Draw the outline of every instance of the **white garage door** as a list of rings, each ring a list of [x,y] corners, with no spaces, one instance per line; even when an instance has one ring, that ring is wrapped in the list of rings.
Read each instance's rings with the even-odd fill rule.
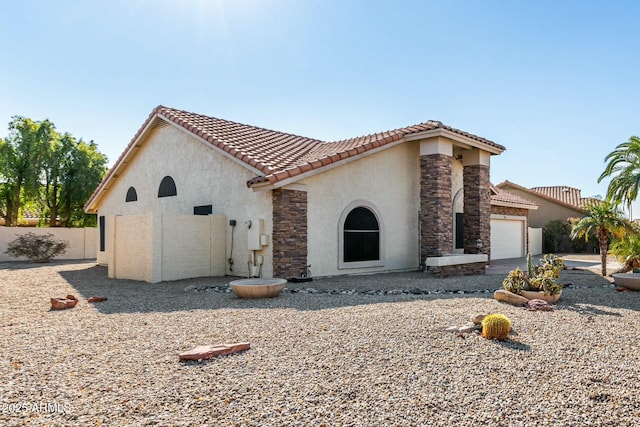
[[[524,239],[524,226],[525,222],[521,220],[499,219],[491,219],[491,259],[495,259],[516,258],[525,256]]]

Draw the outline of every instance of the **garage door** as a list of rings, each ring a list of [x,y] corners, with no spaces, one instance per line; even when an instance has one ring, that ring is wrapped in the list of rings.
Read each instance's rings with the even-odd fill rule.
[[[491,259],[519,258],[525,256],[524,241],[524,221],[520,220],[496,219],[491,219]]]

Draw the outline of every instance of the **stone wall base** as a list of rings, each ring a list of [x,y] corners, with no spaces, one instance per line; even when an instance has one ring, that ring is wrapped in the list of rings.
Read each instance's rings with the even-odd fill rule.
[[[486,262],[479,262],[475,263],[471,263],[451,265],[441,266],[436,266],[428,267],[426,271],[429,274],[439,278],[455,276],[476,275],[481,275],[485,274]]]

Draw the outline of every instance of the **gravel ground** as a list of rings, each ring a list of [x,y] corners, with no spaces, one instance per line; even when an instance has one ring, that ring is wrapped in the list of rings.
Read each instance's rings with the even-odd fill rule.
[[[106,279],[106,268],[89,263],[54,262],[48,265],[24,263],[0,263],[0,425],[7,426],[192,426],[453,426],[631,426],[640,424],[638,337],[640,333],[640,293],[616,292],[606,280],[590,271],[563,271],[561,281],[570,282],[554,312],[530,312],[492,300],[492,291],[499,288],[503,274],[443,279],[428,279],[423,272],[317,279],[309,283],[291,285],[280,297],[266,300],[241,300],[223,289],[230,278],[205,278],[155,284]],[[462,337],[442,330],[448,326],[465,324],[472,315],[498,311],[511,318],[514,330],[511,341],[490,341],[472,333]],[[199,362],[179,362],[178,353],[200,344],[250,341],[250,351]],[[80,301],[74,309],[50,312],[49,297],[75,294]],[[86,299],[97,294],[109,297],[107,302],[89,304]]]

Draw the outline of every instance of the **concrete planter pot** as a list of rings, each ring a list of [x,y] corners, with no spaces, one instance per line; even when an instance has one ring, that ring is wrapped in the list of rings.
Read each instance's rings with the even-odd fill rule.
[[[260,278],[253,278],[251,279],[243,279],[231,281],[230,286],[235,295],[241,298],[270,298],[278,296],[286,286],[287,280],[276,278],[272,279]]]
[[[530,300],[535,299],[540,299],[545,301],[549,303],[556,303],[560,298],[562,291],[557,294],[553,295],[545,295],[543,291],[530,291],[522,290],[521,295]]]
[[[626,288],[630,290],[636,291],[640,291],[640,273],[616,273],[611,276],[614,278],[615,284],[617,286]]]

